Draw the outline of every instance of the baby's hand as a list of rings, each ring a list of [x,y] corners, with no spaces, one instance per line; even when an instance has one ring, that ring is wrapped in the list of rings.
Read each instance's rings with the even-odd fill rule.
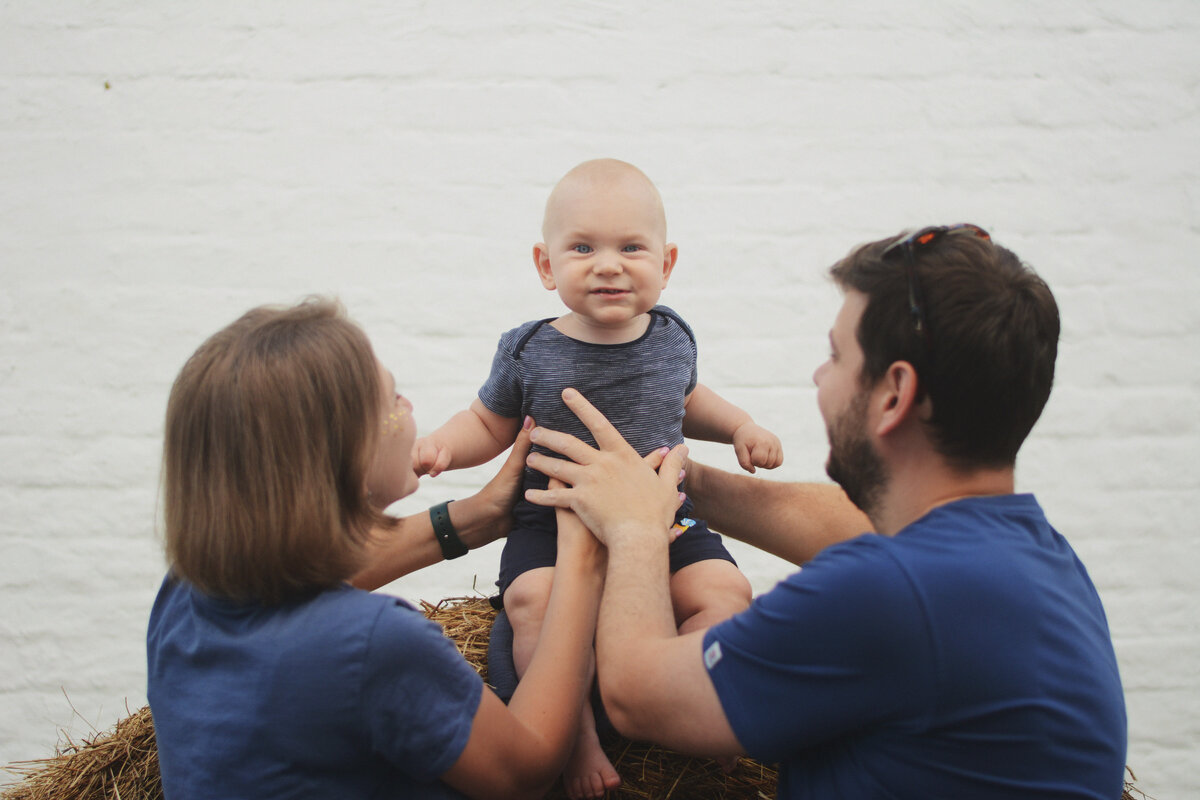
[[[740,467],[753,474],[756,467],[771,469],[781,466],[783,459],[782,445],[779,438],[766,429],[752,422],[747,422],[736,429],[733,436],[733,443]]]
[[[431,477],[435,477],[450,466],[453,454],[449,448],[437,442],[431,437],[422,437],[415,441],[412,453],[413,470],[418,477],[427,474]]]

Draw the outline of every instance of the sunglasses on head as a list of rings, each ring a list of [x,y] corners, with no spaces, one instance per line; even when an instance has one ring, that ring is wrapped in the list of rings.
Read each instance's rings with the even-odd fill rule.
[[[991,242],[991,236],[977,225],[966,223],[947,226],[932,226],[923,228],[894,241],[883,250],[881,257],[886,260],[899,253],[903,254],[907,278],[909,306],[916,330],[923,338],[927,348],[931,345],[931,338],[916,273],[916,255],[917,251],[931,247],[947,236],[963,234],[969,235]]]

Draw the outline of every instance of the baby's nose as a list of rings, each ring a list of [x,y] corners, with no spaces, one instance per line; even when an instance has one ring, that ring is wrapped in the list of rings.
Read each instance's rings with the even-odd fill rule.
[[[595,265],[595,269],[598,273],[607,274],[614,274],[620,272],[622,268],[619,257],[614,254],[601,254],[596,260]]]

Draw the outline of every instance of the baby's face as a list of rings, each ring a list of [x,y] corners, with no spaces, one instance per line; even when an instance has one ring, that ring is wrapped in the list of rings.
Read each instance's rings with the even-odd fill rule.
[[[544,232],[546,242],[534,249],[540,275],[546,288],[556,290],[568,308],[585,323],[612,330],[631,323],[655,305],[666,285],[675,262],[676,248],[665,241],[665,222],[658,194],[641,175],[632,174],[602,181],[580,179],[557,188],[548,207]]]

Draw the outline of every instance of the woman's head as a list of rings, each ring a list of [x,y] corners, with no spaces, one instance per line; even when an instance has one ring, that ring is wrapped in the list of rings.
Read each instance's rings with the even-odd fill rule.
[[[164,451],[164,508],[167,556],[175,573],[210,594],[236,600],[276,603],[343,580],[358,570],[373,527],[384,520],[368,494],[368,479],[388,412],[380,369],[367,338],[334,301],[314,299],[289,308],[262,307],[252,310],[207,340],[186,363],[172,388],[167,411]]]

